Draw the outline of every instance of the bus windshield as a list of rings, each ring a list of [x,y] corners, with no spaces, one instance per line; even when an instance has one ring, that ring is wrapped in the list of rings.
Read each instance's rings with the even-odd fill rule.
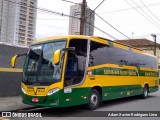
[[[66,43],[65,39],[64,41],[57,41],[55,42],[42,44],[36,45],[31,46],[29,51],[26,57],[25,64],[24,63],[23,81],[25,84],[32,85],[49,85],[53,83],[57,82],[61,80],[61,72],[63,60],[63,57],[61,60],[59,64],[60,65],[54,65],[54,63],[53,56],[55,51],[59,49],[65,48],[66,44]]]

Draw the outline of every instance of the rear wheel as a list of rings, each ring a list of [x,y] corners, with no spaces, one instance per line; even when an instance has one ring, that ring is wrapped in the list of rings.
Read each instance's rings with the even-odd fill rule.
[[[92,110],[94,110],[98,108],[100,103],[100,97],[99,93],[96,89],[92,89],[91,92],[89,99],[89,103],[87,105],[87,109]]]
[[[144,99],[145,99],[149,96],[148,95],[149,90],[147,85],[145,85],[143,89],[143,94],[140,96]]]

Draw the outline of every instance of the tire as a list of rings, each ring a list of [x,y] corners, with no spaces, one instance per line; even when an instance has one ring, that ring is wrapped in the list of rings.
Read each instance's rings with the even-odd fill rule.
[[[147,85],[145,85],[143,89],[143,94],[140,96],[144,99],[146,99],[148,96],[149,90]]]
[[[92,89],[91,92],[89,99],[89,103],[87,105],[87,109],[92,110],[94,110],[98,108],[100,104],[100,100],[101,102],[99,93],[96,89]]]

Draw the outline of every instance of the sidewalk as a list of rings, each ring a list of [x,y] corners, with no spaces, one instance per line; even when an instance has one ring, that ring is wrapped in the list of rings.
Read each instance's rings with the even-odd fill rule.
[[[21,96],[15,96],[13,97],[0,97],[0,112],[7,111],[11,111],[21,109],[32,107],[34,106],[32,106],[23,104],[22,101],[22,100]]]

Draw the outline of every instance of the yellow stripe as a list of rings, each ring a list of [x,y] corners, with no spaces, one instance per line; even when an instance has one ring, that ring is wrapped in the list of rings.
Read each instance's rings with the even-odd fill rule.
[[[132,48],[132,51],[138,53],[146,53],[144,51],[140,50],[139,50]]]
[[[149,71],[153,71],[157,72],[158,70],[159,69],[147,68],[140,68],[140,70]]]
[[[19,68],[0,68],[0,72],[23,72],[23,69]]]
[[[116,64],[103,64],[101,65],[94,66],[92,67],[88,67],[87,71],[88,70],[91,70],[105,67],[116,68],[130,69],[135,70],[137,68],[134,66],[127,66],[123,65],[122,67]]]
[[[89,66],[87,70],[91,70],[105,67],[117,68],[130,69],[134,70],[137,69],[135,66],[127,66],[123,65],[122,67],[116,64],[101,64],[103,65],[99,65],[90,67]],[[153,71],[157,72],[158,70],[159,69],[147,68],[140,68],[140,70],[149,71]]]
[[[80,85],[71,87],[74,88],[80,88],[89,87],[98,86],[102,87],[109,86],[115,86],[130,85],[139,85],[137,84],[141,85],[142,88],[144,85],[144,83],[148,83],[149,87],[154,87],[155,85],[156,87],[155,82],[158,78],[159,77],[147,77],[141,76],[143,77],[135,76],[105,76],[99,75],[91,76],[87,75],[84,83]],[[94,78],[96,80],[91,80],[90,78]]]
[[[98,65],[90,67],[89,66],[87,70],[91,70],[101,68],[106,67],[110,67],[110,64],[101,64],[103,65]],[[118,66],[117,65],[117,67],[118,67]]]
[[[75,38],[80,39],[88,39],[88,37],[87,36],[79,35],[66,35],[62,36],[55,36],[43,38],[39,40],[34,41],[33,44],[41,42],[54,41],[52,40],[62,39],[66,39],[64,38],[69,39],[74,39],[72,38],[77,39]]]
[[[120,48],[128,50],[129,48],[130,47],[126,46],[116,43],[113,43],[114,46]]]
[[[101,39],[97,37],[91,37],[91,40],[99,43],[106,44],[108,45],[109,44],[108,40]]]

